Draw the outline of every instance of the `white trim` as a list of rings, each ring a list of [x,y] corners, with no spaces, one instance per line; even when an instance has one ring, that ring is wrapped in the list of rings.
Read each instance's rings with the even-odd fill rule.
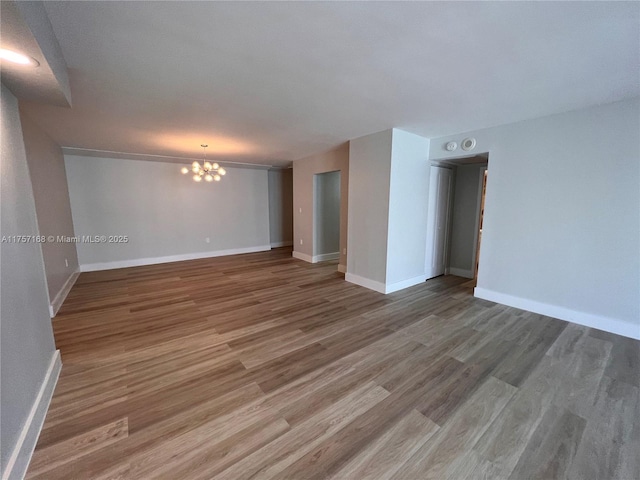
[[[338,272],[342,273],[346,273],[346,265],[340,264],[338,266]]]
[[[451,240],[453,225],[453,217],[454,211],[453,204],[455,197],[455,187],[457,180],[457,169],[451,169],[449,180],[449,195],[447,199],[447,207],[445,231],[444,248],[444,256],[443,260],[445,267],[450,264],[451,254]]]
[[[368,279],[364,277],[347,272],[345,276],[345,281],[376,291],[380,293],[386,293],[386,285],[383,283]]]
[[[17,441],[6,465],[5,469],[2,473],[2,480],[23,479],[25,475],[43,425],[55,387],[62,367],[60,351],[56,350],[53,355],[37,396],[28,415]]]
[[[313,257],[309,255],[294,250],[292,253],[292,256],[297,259],[305,261],[309,263],[313,263]]]
[[[351,283],[353,283],[375,291],[380,293],[387,294],[395,292],[418,284],[426,281],[427,277],[425,274],[398,282],[391,284],[386,284],[353,274],[347,272],[345,275],[345,280]]]
[[[461,269],[453,267],[450,267],[445,273],[461,277],[473,279],[474,277],[472,270]]]
[[[282,241],[278,242],[272,242],[271,244],[271,248],[275,248],[292,246],[293,245],[293,241]]]
[[[597,329],[640,340],[640,325],[617,319],[587,313],[573,310],[558,306],[501,293],[482,288],[476,287],[474,290],[474,296],[487,300],[559,319],[564,320],[588,327]]]
[[[339,259],[341,253],[337,252],[331,252],[333,253],[322,254],[313,256],[312,259],[312,263],[316,263],[326,261]]]
[[[405,280],[391,284],[387,284],[385,288],[385,292],[386,294],[395,292],[421,283],[426,281],[427,277],[425,274]]]
[[[78,269],[69,276],[69,277],[51,303],[49,307],[50,311],[50,317],[53,318],[56,316],[59,310],[75,283],[80,274],[80,270]]]
[[[110,262],[87,264],[81,264],[80,271],[85,272],[114,269],[174,262],[215,257],[267,251],[271,250],[271,245],[262,245],[260,246],[204,252],[158,257],[154,257]]]
[[[130,160],[155,161],[170,163],[185,163],[190,164],[193,160],[202,161],[202,157],[193,157],[171,156],[152,154],[145,154],[105,150],[93,149],[65,146],[60,146],[64,155],[77,156],[83,156],[97,158],[107,158]],[[258,164],[242,162],[234,162],[233,161],[217,161],[222,165],[229,168],[244,168],[271,169],[273,166],[269,164]]]

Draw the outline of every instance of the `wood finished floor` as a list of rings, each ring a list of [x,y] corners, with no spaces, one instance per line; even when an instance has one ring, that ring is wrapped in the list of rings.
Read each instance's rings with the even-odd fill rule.
[[[62,352],[63,368],[27,478],[32,479],[309,479],[313,478],[356,479],[640,479],[640,342],[473,298],[470,282],[450,275],[386,296],[345,282],[333,263],[311,265],[291,258],[290,248],[271,252],[82,274],[53,323],[57,345]]]

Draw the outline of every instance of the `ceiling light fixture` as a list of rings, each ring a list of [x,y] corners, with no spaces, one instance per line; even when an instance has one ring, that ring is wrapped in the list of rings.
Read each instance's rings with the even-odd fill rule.
[[[17,52],[10,50],[2,48],[0,51],[0,59],[8,61],[19,65],[35,67],[39,66],[39,62],[33,58]]]
[[[203,163],[202,167],[197,161],[194,161],[191,167],[191,170],[194,174],[193,179],[197,182],[201,182],[203,178],[206,182],[220,181],[222,176],[226,175],[226,170],[217,163],[212,164],[206,160],[206,149],[208,145],[202,143],[203,151]],[[189,173],[190,169],[186,167],[183,167],[180,172],[185,175]]]

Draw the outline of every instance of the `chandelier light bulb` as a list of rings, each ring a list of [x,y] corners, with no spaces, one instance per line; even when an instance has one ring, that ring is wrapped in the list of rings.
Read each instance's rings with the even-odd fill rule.
[[[219,182],[226,173],[226,170],[217,163],[212,163],[206,160],[206,149],[208,145],[202,143],[203,151],[202,165],[197,161],[193,161],[190,167],[188,166],[182,167],[180,170],[182,174],[188,174],[190,171],[193,172],[193,180],[196,182],[200,182],[204,179],[206,182],[210,182],[214,181]]]

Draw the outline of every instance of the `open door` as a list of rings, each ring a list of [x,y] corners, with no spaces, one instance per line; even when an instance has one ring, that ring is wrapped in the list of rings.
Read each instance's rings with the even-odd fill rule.
[[[428,279],[444,274],[446,266],[446,252],[448,229],[449,209],[452,180],[452,174],[451,170],[443,167],[432,166],[430,172],[430,180],[428,214],[426,255],[425,262],[425,271]]]

